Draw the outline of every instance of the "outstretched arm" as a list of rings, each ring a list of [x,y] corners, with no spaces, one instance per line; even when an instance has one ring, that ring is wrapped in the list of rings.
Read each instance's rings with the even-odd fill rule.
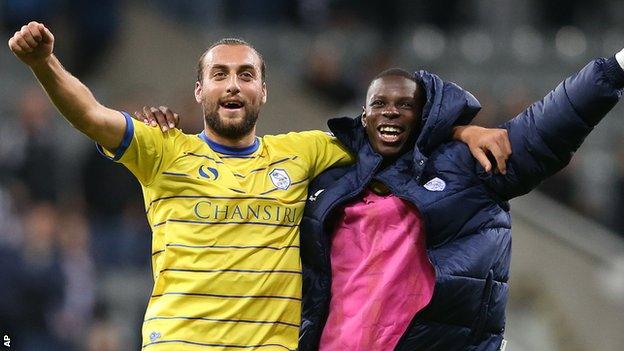
[[[53,53],[54,43],[54,36],[42,23],[30,22],[13,35],[8,44],[12,52],[24,63],[28,65],[56,107],[71,125],[107,149],[114,149],[118,147],[124,135],[126,124],[124,117],[119,112],[105,107],[96,100],[88,88],[66,70]]]
[[[534,103],[515,118],[505,123],[502,127],[507,129],[513,152],[508,162],[506,175],[481,175],[482,180],[504,199],[509,199],[527,193],[537,186],[540,182],[566,166],[575,152],[596,124],[615,106],[621,95],[624,84],[624,61],[620,52],[616,57],[594,60],[578,72],[567,78],[541,100]]]

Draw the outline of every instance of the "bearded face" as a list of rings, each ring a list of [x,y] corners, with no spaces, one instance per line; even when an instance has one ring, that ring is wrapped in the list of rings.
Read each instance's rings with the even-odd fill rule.
[[[239,96],[222,98],[217,101],[210,101],[206,98],[201,102],[204,116],[205,125],[217,134],[229,139],[240,139],[252,132],[256,124],[259,114],[260,106],[247,103]]]
[[[255,127],[259,114],[260,108],[266,100],[266,88],[261,76],[261,68],[260,58],[252,48],[242,45],[220,45],[211,49],[207,54],[204,60],[204,73],[201,81],[196,83],[195,94],[196,99],[202,106],[206,128],[213,134],[232,141],[236,141],[255,133]]]

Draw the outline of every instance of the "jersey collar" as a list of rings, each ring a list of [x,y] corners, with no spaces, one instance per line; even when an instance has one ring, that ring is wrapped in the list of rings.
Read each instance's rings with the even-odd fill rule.
[[[238,148],[239,147],[233,147],[220,144],[212,140],[202,131],[198,136],[207,143],[210,148],[214,151],[222,154],[229,155],[243,156],[251,154],[258,150],[259,146],[259,141],[257,137],[255,138],[253,143],[250,146]]]

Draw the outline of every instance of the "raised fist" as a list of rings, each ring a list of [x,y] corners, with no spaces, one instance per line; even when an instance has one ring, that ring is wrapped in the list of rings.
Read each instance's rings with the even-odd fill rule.
[[[8,42],[8,44],[11,50],[21,61],[30,66],[43,62],[52,55],[54,43],[54,37],[50,31],[42,24],[37,22],[31,22],[26,25],[22,26],[21,30],[17,31]]]

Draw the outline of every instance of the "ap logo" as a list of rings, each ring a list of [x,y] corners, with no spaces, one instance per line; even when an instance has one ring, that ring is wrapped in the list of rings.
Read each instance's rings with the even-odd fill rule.
[[[269,174],[269,176],[273,184],[279,189],[284,190],[288,189],[291,184],[291,180],[287,172],[283,169],[273,169]]]

